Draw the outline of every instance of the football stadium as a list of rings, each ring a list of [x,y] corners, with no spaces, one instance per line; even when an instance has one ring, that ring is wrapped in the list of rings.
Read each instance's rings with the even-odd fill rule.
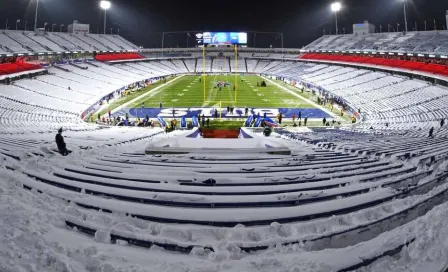
[[[304,1],[297,16],[290,17],[284,6],[253,6],[253,12],[245,17],[235,10],[233,21],[215,15],[207,5],[188,3],[170,7],[171,3],[158,4],[145,1],[103,1],[5,0],[0,6],[0,15],[6,23],[0,31],[0,272],[145,272],[220,272],[379,271],[448,272],[448,48],[448,5],[419,0],[338,2]],[[271,15],[286,21],[301,17],[308,23],[295,31],[275,32]],[[361,21],[358,16],[373,16],[382,13],[397,24]],[[148,25],[159,21],[163,33]],[[228,15],[234,9],[229,5],[220,11]],[[258,25],[260,31],[238,31]],[[258,12],[273,10],[262,19]],[[200,31],[184,30],[203,25]],[[218,23],[202,23],[213,17]],[[221,30],[224,25],[235,32]]]

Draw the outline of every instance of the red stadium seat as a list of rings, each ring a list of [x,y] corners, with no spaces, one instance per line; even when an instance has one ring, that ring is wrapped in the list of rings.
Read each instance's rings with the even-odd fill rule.
[[[18,62],[10,63],[0,64],[0,75],[7,75],[14,74],[27,71],[30,71],[43,68],[39,65],[22,62]]]
[[[347,62],[360,63],[380,65],[383,66],[400,68],[409,70],[426,72],[448,76],[448,66],[437,64],[426,64],[422,62],[414,61],[409,61],[376,57],[351,56],[349,55],[326,54],[307,53],[300,58],[304,59],[323,60],[336,61]]]
[[[143,59],[143,57],[137,53],[119,53],[115,54],[106,54],[96,55],[95,58],[96,60],[101,61],[111,61],[124,60],[139,59]]]

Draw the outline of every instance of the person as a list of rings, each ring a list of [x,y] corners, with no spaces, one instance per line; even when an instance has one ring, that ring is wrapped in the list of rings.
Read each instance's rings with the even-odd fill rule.
[[[159,104],[160,109],[162,109],[163,105],[161,101]]]
[[[206,121],[207,128],[211,127],[210,126],[210,120],[208,117]]]
[[[125,117],[126,121],[129,121],[129,115],[126,111]]]
[[[300,110],[298,114],[298,119],[301,120],[302,119],[302,115]]]
[[[283,119],[282,113],[280,113],[279,118],[279,124],[282,124],[282,117]]]
[[[144,108],[145,106],[144,102],[141,103],[141,108]]]
[[[145,119],[149,122],[150,119],[147,113],[145,116]]]
[[[230,114],[230,106],[227,106],[227,113]]]
[[[322,120],[323,122],[324,127],[326,124],[326,118],[322,118],[324,119]]]
[[[305,117],[304,122],[304,126],[307,126],[308,117]]]
[[[202,122],[201,121],[201,115],[199,113],[197,117],[198,119],[198,123]]]
[[[56,135],[55,139],[59,152],[62,156],[67,156],[72,151],[67,150],[65,140],[64,142],[64,138],[62,135],[63,130],[61,127],[58,131],[57,135]]]
[[[435,127],[431,127],[430,131],[429,132],[429,137],[432,138],[433,138],[434,128]]]
[[[441,119],[440,126],[443,127],[444,125],[444,119]]]
[[[111,118],[111,110],[109,110],[108,113],[109,118]]]
[[[264,117],[262,118],[266,119],[267,117],[267,112],[264,112]]]
[[[246,106],[245,111],[245,116],[248,116],[248,112],[249,110]]]
[[[204,127],[205,127],[205,118],[202,118],[201,126]]]
[[[292,116],[293,122],[294,123],[295,123],[296,117],[295,113],[294,112]]]
[[[218,118],[218,113],[217,109],[215,109],[214,114],[215,119]]]

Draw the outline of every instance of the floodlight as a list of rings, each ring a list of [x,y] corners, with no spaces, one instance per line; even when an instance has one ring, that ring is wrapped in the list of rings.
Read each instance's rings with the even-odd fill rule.
[[[111,2],[109,1],[101,1],[100,3],[100,7],[105,10],[109,9],[111,6]]]
[[[336,2],[331,5],[331,10],[334,12],[339,12],[341,10],[341,6],[342,7],[340,2]]]

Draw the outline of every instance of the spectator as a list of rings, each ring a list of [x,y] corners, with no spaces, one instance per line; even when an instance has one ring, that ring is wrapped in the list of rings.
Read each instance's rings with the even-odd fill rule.
[[[245,111],[245,116],[248,116],[248,112],[249,110],[246,106]]]
[[[61,127],[58,131],[58,133],[55,138],[55,139],[59,152],[62,156],[66,156],[72,152],[68,150],[67,151],[65,140],[64,142],[64,138],[62,135],[63,130]]]
[[[207,128],[211,127],[210,126],[210,120],[208,117],[206,121]]]
[[[302,115],[300,110],[298,114],[298,119],[302,120],[301,119]]]
[[[163,105],[161,101],[159,104],[160,109],[162,109]]]
[[[305,117],[304,122],[304,126],[307,126],[308,117]]]
[[[323,120],[323,124],[325,127],[327,120],[326,122],[326,118],[323,118],[322,122]]]

